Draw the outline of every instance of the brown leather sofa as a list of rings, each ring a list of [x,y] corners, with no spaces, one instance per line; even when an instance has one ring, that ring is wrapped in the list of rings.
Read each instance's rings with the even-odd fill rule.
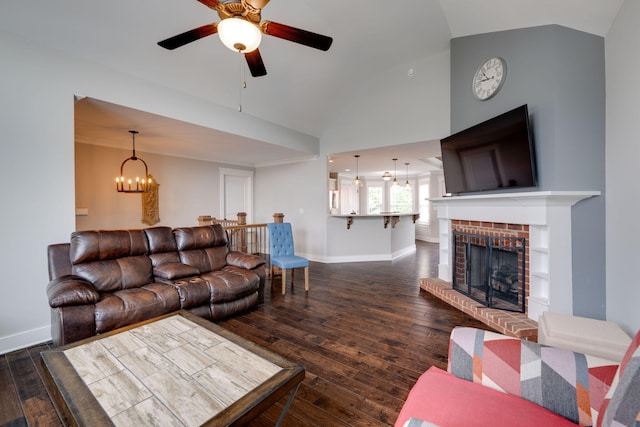
[[[71,234],[70,243],[51,244],[48,248],[49,281],[47,292],[52,316],[51,325],[53,345],[62,345],[184,308],[208,320],[219,320],[247,310],[264,302],[265,270],[264,261],[261,257],[228,250],[226,232],[220,224],[187,228],[154,227],[140,230],[79,231]]]

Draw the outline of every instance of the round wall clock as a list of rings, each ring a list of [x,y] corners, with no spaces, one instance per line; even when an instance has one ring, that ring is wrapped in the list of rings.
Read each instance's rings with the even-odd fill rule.
[[[497,57],[493,57],[488,59],[482,64],[478,68],[474,76],[472,84],[473,93],[476,98],[480,100],[487,100],[494,96],[501,88],[506,78],[506,62],[501,58]]]

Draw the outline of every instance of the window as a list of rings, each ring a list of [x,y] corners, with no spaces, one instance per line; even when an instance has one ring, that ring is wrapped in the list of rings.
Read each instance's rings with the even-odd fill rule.
[[[402,185],[390,185],[390,211],[394,212],[403,213],[410,213],[414,211],[413,206],[413,187],[409,187]]]
[[[383,185],[367,185],[367,214],[380,214],[383,210]]]
[[[359,214],[358,197],[358,188],[353,184],[353,180],[345,179],[340,181],[340,213],[346,215],[354,213]]]
[[[429,224],[430,222],[430,203],[427,198],[431,197],[429,190],[429,178],[419,179],[419,189],[418,193],[419,201],[419,212],[420,216],[419,221],[420,223]]]

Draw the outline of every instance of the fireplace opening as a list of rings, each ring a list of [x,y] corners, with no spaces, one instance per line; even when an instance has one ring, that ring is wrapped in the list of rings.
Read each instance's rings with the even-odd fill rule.
[[[453,288],[488,307],[525,313],[525,249],[526,241],[525,237],[487,236],[453,230],[453,239],[454,255]]]

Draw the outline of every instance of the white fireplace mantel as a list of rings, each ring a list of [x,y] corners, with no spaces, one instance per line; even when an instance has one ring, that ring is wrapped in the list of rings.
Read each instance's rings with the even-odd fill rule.
[[[528,308],[528,317],[536,321],[543,312],[549,310],[573,315],[573,303],[571,221],[571,207],[583,199],[601,195],[599,191],[534,191],[529,192],[486,194],[432,198],[428,200],[437,205],[440,232],[439,241],[440,246],[439,279],[452,282],[451,220],[461,220],[521,224],[528,224],[530,231],[529,252],[530,268]]]

